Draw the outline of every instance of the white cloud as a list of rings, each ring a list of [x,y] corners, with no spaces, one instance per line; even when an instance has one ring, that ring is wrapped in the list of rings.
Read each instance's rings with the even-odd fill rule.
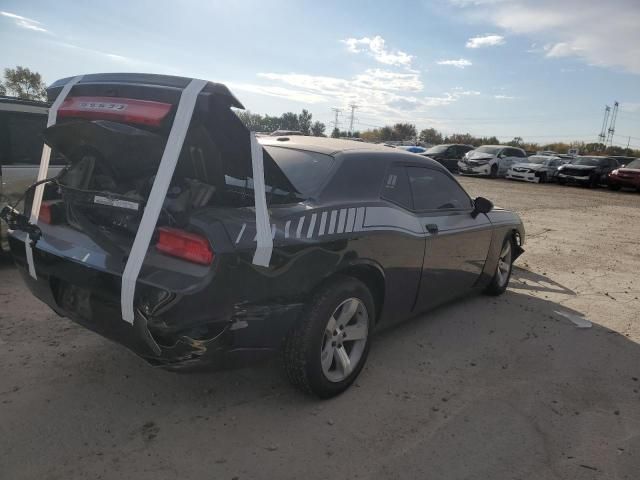
[[[41,22],[25,17],[12,13],[4,11],[0,11],[0,15],[13,20],[15,25],[21,28],[27,29],[39,32],[49,32],[45,28],[41,26],[42,24]]]
[[[348,38],[340,41],[347,46],[347,50],[352,53],[358,53],[365,52],[374,58],[378,62],[386,65],[399,66],[410,68],[413,56],[399,50],[391,51],[387,49],[385,40],[381,36],[377,35],[372,38],[364,37],[359,39],[353,38]]]
[[[505,44],[504,37],[500,35],[490,34],[491,35],[479,36],[470,38],[466,43],[465,47],[474,49],[483,47],[500,45]]]
[[[270,81],[272,84],[254,84],[226,82],[231,88],[311,104],[326,104],[327,109],[331,106],[345,107],[352,102],[359,106],[358,112],[364,115],[376,118],[378,122],[410,121],[415,122],[425,118],[430,108],[449,105],[466,97],[480,95],[480,92],[457,87],[438,96],[423,96],[424,87],[418,73],[400,73],[379,69],[368,69],[349,78],[329,76],[319,76],[295,73],[259,73],[258,77],[264,81]]]
[[[463,69],[468,66],[472,66],[472,62],[466,59],[461,58],[457,60],[450,59],[452,60],[441,60],[437,62],[435,62],[439,65],[455,66],[454,67]]]
[[[451,3],[464,9],[474,20],[483,24],[489,23],[508,32],[529,37],[533,41],[544,43],[548,47],[541,52],[549,58],[574,57],[583,59],[586,63],[603,67],[617,67],[640,75],[640,11],[638,0],[611,0],[604,2],[577,0],[514,0],[488,4],[482,1],[464,0],[450,0]]]
[[[512,100],[516,99],[516,97],[507,95],[499,94],[498,95],[494,95],[494,98],[500,100]]]

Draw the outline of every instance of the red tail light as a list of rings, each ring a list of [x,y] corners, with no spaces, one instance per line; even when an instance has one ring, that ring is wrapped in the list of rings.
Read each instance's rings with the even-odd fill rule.
[[[67,118],[71,117],[78,118],[110,120],[150,126],[160,126],[162,122],[167,116],[172,108],[171,104],[152,101],[113,97],[89,97],[80,96],[76,97],[67,97],[58,110],[58,118]]]
[[[63,223],[65,214],[63,207],[62,202],[55,200],[42,201],[39,212],[38,219],[41,223],[52,224],[58,224]]]
[[[214,254],[208,241],[205,237],[199,235],[168,227],[162,227],[158,229],[159,235],[158,241],[156,245],[157,250],[165,254],[203,265],[209,265],[213,262]]]
[[[48,224],[52,224],[53,220],[53,213],[51,203],[42,201],[40,208],[38,219],[39,221]]]

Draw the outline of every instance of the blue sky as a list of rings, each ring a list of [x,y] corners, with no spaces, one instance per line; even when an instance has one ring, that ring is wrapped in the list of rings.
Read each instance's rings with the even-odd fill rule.
[[[226,83],[251,112],[275,114],[308,108],[316,118],[328,124],[333,119],[332,106],[344,109],[341,128],[347,128],[347,104],[357,103],[355,128],[361,130],[398,121],[409,121],[421,128],[434,127],[446,133],[463,132],[542,142],[560,139],[595,141],[601,127],[604,104],[621,103],[614,142],[625,145],[630,135],[632,146],[640,147],[640,4],[635,0],[590,1],[584,0],[477,0],[312,2],[283,0],[218,2],[194,1],[172,2],[140,0],[104,2],[58,2],[0,0],[0,68],[22,65],[41,72],[48,83],[65,76],[95,72],[138,71],[184,75]]]

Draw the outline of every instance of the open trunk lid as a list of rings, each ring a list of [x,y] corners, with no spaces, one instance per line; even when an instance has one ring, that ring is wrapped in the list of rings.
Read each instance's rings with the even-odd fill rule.
[[[190,79],[142,74],[86,75],[73,89],[58,110],[58,122],[44,132],[45,142],[68,160],[69,166],[59,179],[57,189],[62,205],[57,205],[58,213],[71,226],[91,236],[93,240],[105,246],[117,243],[126,250],[135,235],[161,160],[183,86]],[[253,205],[251,151],[248,130],[229,107],[241,105],[223,85],[208,83],[199,95],[194,112],[157,226],[188,228],[190,214],[197,209],[208,207],[249,207]],[[297,193],[290,181],[265,150],[263,154],[265,182],[268,186],[268,199],[275,196],[296,198]],[[50,86],[49,95],[53,101],[65,82],[59,81]]]

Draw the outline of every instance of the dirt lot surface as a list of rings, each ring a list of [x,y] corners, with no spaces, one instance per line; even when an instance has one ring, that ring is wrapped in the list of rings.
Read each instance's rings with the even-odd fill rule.
[[[355,386],[339,398],[322,402],[301,395],[286,383],[276,363],[232,372],[181,375],[154,369],[122,348],[54,315],[26,292],[12,266],[5,260],[0,266],[0,479],[289,479],[394,478],[455,479],[640,479],[640,194],[467,178],[460,180],[473,195],[482,195],[522,214],[528,233],[525,255],[519,259],[508,293],[495,299],[478,295],[439,309],[376,337],[367,366]],[[591,321],[592,328],[578,328],[564,313]]]

